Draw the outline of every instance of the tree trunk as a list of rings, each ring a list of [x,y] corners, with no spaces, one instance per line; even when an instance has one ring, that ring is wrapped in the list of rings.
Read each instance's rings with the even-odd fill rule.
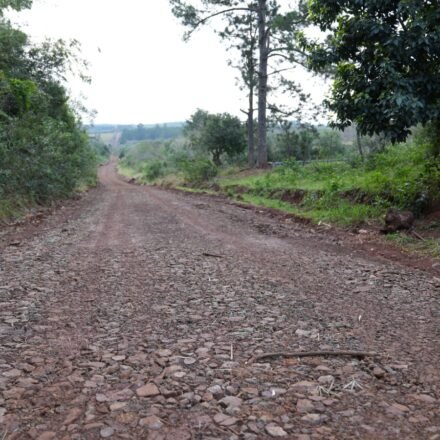
[[[266,109],[267,105],[268,61],[268,57],[269,53],[268,48],[268,38],[269,40],[268,30],[266,25],[267,15],[267,0],[258,0],[258,10],[259,48],[259,73],[258,96],[258,167],[263,168],[268,166],[267,132],[267,124]]]
[[[431,153],[432,153],[434,157],[440,157],[440,119],[435,119],[432,123],[431,149]]]
[[[362,161],[364,161],[364,153],[362,144],[361,139],[361,135],[358,129],[356,127],[356,137],[358,149],[360,156]]]
[[[220,157],[221,153],[218,151],[213,151],[213,163],[218,167],[222,165],[222,163]]]
[[[249,98],[248,119],[247,123],[248,137],[248,161],[249,167],[255,167],[255,158],[254,125],[254,119],[253,115],[254,111],[254,87],[250,85],[249,92]]]

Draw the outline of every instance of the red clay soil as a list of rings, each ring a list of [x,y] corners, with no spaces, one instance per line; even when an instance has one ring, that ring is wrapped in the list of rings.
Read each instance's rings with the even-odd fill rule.
[[[118,178],[112,164],[101,168],[99,187],[35,224],[3,229],[0,245],[0,439],[76,440],[89,439],[270,439],[440,439],[440,277],[433,262],[427,260],[418,271],[414,257],[407,261],[396,253],[397,263],[379,255],[388,247],[360,234],[347,237],[336,231],[328,232],[256,209],[249,209],[212,196],[190,195],[131,185]],[[377,353],[362,357],[318,354],[346,350]],[[288,356],[289,352],[318,351],[313,357]],[[286,356],[257,357],[270,352],[283,352]]]

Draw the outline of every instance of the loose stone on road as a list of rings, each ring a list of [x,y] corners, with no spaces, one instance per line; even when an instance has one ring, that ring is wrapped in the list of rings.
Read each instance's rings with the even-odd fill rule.
[[[23,225],[13,232],[15,246],[8,246],[7,230],[0,243],[0,440],[154,439],[161,440],[286,438],[302,440],[323,439],[440,439],[440,352],[439,277],[359,251],[308,226],[277,219],[212,196],[185,194],[127,184],[116,175],[113,164],[101,167],[99,187],[31,229]],[[352,351],[375,352],[379,356],[355,357],[346,356],[272,357],[252,361],[264,353],[302,351]]]

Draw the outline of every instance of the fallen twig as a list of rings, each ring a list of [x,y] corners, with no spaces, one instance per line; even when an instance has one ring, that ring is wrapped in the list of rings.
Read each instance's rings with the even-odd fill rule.
[[[422,241],[426,241],[425,238],[424,238],[419,234],[415,231],[413,230],[411,230],[410,233],[412,235],[416,238]]]
[[[322,221],[319,221],[318,226],[321,226],[322,225],[326,227],[327,228],[331,228],[331,225]]]
[[[353,391],[357,388],[361,390],[363,389],[362,385],[354,378],[352,378],[352,380],[342,388],[345,390]]]
[[[266,353],[261,355],[255,356],[248,361],[248,363],[253,363],[264,359],[282,357],[286,358],[291,357],[308,357],[331,356],[347,356],[360,358],[369,357],[376,357],[379,355],[374,352],[350,351],[310,351],[308,352],[280,352]]]
[[[223,256],[215,254],[205,252],[201,255],[208,257],[219,258],[224,258]]]

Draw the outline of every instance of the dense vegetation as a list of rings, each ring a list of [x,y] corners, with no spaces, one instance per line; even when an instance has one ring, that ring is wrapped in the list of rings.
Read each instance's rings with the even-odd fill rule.
[[[207,155],[202,154],[187,147],[183,139],[179,138],[174,140],[164,141],[144,141],[128,146],[122,148],[119,155],[120,159],[119,165],[121,173],[131,177],[136,177],[140,182],[147,183],[151,183],[160,180],[162,184],[182,185],[180,184],[202,185],[217,175],[218,169],[212,162]]]
[[[329,162],[317,161],[304,165],[294,161],[288,161],[268,173],[246,177],[236,176],[217,181],[222,190],[231,194],[238,194],[249,201],[256,200],[263,204],[267,204],[269,200],[280,202],[279,207],[291,206],[288,210],[319,221],[328,221],[340,223],[359,223],[371,218],[376,218],[384,213],[391,206],[407,209],[419,214],[428,208],[432,200],[429,196],[440,191],[440,179],[432,180],[426,165],[426,147],[414,142],[405,145],[393,146],[380,153],[370,156],[368,162],[344,161]]]
[[[68,43],[61,41],[47,42],[37,45],[33,44],[25,33],[15,28],[5,18],[0,18],[0,216],[8,215],[21,203],[43,203],[59,198],[67,196],[80,186],[94,184],[96,177],[96,155],[86,133],[82,130],[79,118],[69,102],[69,98],[64,84],[66,72],[74,68],[77,51],[77,42]],[[30,3],[16,1],[12,3],[17,9]]]
[[[428,125],[430,129],[432,154],[440,156],[440,22],[440,10],[438,2],[414,0],[397,1],[393,0],[368,1],[348,0],[337,2],[330,0],[311,0],[309,4],[311,21],[329,34],[324,44],[314,43],[310,44],[310,64],[316,71],[334,69],[335,77],[328,106],[338,117],[335,126],[346,127],[355,122],[362,134],[383,134],[392,141],[404,141],[411,132],[411,128],[418,124]]]
[[[106,143],[99,137],[89,136],[89,145],[91,148],[95,155],[95,161],[99,164],[103,164],[109,160],[112,150],[110,146]]]
[[[202,154],[211,154],[213,163],[219,167],[222,163],[222,156],[225,155],[230,158],[234,158],[244,151],[245,147],[245,132],[244,127],[238,118],[227,113],[219,114],[211,114],[200,109],[191,116],[185,127],[184,133],[189,143],[189,147],[193,150]]]

